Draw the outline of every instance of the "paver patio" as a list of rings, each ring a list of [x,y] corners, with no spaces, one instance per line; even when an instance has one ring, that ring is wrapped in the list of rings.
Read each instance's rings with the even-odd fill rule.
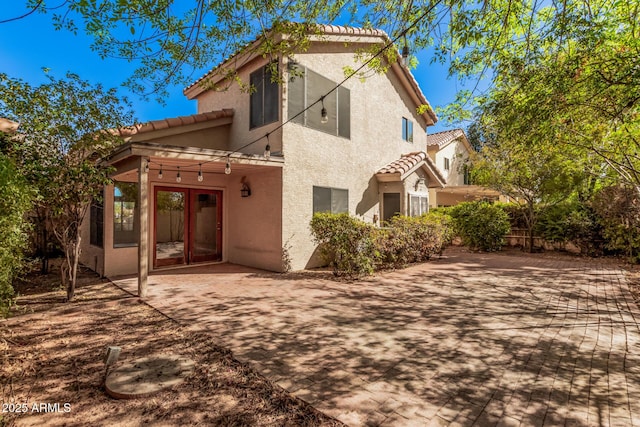
[[[595,260],[543,255],[474,254],[460,249],[449,249],[441,259],[349,284],[325,280],[321,274],[307,273],[280,275],[223,264],[164,271],[150,276],[148,303],[185,325],[210,332],[233,351],[236,358],[252,363],[261,373],[319,409],[351,425],[407,425],[640,426],[640,313],[630,295],[622,269]],[[114,282],[134,293],[137,279],[121,279]]]

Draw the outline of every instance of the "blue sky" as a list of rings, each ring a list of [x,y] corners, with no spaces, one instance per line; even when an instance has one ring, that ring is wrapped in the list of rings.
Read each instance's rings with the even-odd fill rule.
[[[67,72],[72,72],[95,84],[100,82],[105,88],[119,87],[121,95],[127,95],[132,102],[137,119],[143,122],[152,120],[196,113],[196,105],[194,101],[188,101],[182,93],[182,87],[173,87],[168,90],[170,94],[166,101],[166,105],[162,105],[153,100],[144,101],[121,86],[122,82],[133,73],[136,65],[123,60],[111,59],[102,60],[90,47],[91,39],[80,32],[76,35],[64,30],[58,31],[54,30],[50,15],[34,14],[20,20],[0,24],[0,72],[5,73],[14,78],[20,78],[33,85],[45,82],[43,67],[50,69],[50,73],[57,78],[63,78]],[[412,72],[433,108],[446,105],[454,99],[455,93],[460,87],[454,79],[447,79],[447,72],[445,66],[437,64],[429,64],[429,56],[427,52],[417,52],[419,66]],[[9,6],[4,5],[0,14],[0,21],[20,14],[25,10],[20,7],[20,0]],[[428,132],[432,133],[456,127],[440,120],[434,127],[429,127]],[[209,68],[217,64],[213,61]],[[197,77],[202,75],[196,72]]]

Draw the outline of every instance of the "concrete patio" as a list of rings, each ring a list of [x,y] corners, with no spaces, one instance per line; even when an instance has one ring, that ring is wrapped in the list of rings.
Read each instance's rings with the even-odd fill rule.
[[[280,275],[226,264],[169,270],[150,275],[148,303],[184,325],[210,333],[232,350],[236,358],[251,363],[264,375],[312,405],[350,425],[407,425],[640,426],[640,314],[629,292],[622,269],[596,260],[547,255],[474,254],[460,249],[449,249],[441,259],[352,283],[328,281],[324,273],[305,272]],[[135,278],[113,280],[116,284],[135,293],[138,282]]]

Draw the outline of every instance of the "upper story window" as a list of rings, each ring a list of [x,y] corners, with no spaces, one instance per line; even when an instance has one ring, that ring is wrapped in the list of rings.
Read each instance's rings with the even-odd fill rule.
[[[328,92],[335,88],[336,83],[307,68],[297,64],[290,64],[290,72],[291,76],[288,86],[288,114],[289,120],[320,131],[350,139],[350,90],[341,86],[329,93]],[[323,104],[327,114],[326,120],[323,124],[322,115]],[[305,111],[304,110],[325,95],[323,102],[318,102]]]
[[[267,65],[250,74],[250,83],[252,90],[250,97],[250,127],[251,129],[272,123],[278,120],[279,93],[277,79],[272,79],[272,66]]]
[[[402,136],[403,140],[409,142],[413,142],[413,123],[412,121],[408,119],[403,117],[402,120]]]
[[[444,158],[444,170],[449,171],[450,169],[450,159],[448,158]]]

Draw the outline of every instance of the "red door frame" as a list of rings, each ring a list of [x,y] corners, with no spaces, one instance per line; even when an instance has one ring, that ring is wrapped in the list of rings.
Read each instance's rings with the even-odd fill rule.
[[[189,193],[190,197],[189,212],[189,239],[188,243],[189,247],[188,259],[189,263],[212,261],[221,261],[222,257],[222,191],[218,190],[212,190],[190,189]],[[194,254],[194,249],[195,239],[191,237],[195,234],[195,230],[196,218],[195,220],[196,210],[192,208],[195,206],[199,194],[211,194],[216,196],[216,212],[217,224],[215,224],[216,230],[216,253],[213,258],[201,256],[197,258]]]
[[[157,186],[154,189],[153,211],[154,215],[153,246],[153,262],[154,268],[173,265],[188,265],[195,262],[214,261],[222,261],[222,190],[214,190],[178,187]],[[184,244],[182,257],[157,260],[157,195],[158,191],[177,192],[185,193],[183,242]],[[193,253],[193,240],[190,236],[196,232],[192,229],[195,227],[195,209],[193,209],[197,194],[215,194],[217,198],[216,204],[218,224],[215,224],[216,230],[216,246],[217,252],[214,259],[200,259],[192,260],[190,255]]]

